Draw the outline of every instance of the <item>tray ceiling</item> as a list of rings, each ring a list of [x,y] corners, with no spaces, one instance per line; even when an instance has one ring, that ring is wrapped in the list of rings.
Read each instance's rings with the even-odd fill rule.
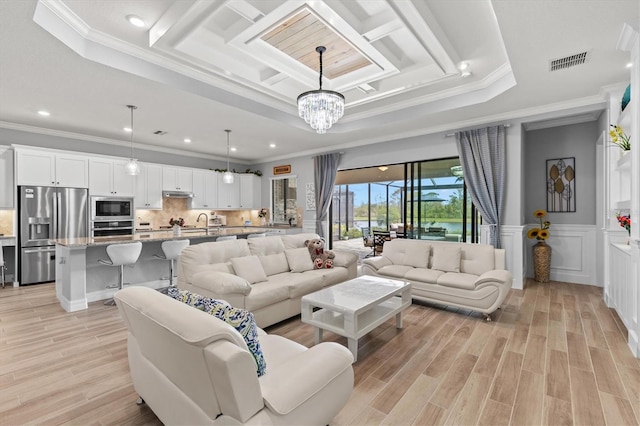
[[[128,103],[138,105],[136,139],[139,146],[225,157],[224,128],[234,128],[232,143],[239,149],[233,154],[238,161],[256,162],[303,152],[325,151],[331,147],[357,146],[454,128],[487,116],[508,117],[511,112],[569,102],[578,107],[593,103],[602,85],[622,82],[629,76],[622,66],[629,54],[615,51],[616,38],[626,17],[639,14],[636,0],[616,0],[613,9],[604,2],[589,2],[590,7],[578,8],[573,2],[497,0],[432,1],[428,0],[135,0],[3,0],[0,5],[0,88],[0,124],[4,127],[30,126],[88,135],[99,141],[127,142],[127,134],[120,134]],[[345,115],[326,135],[316,135],[297,115],[296,98],[301,93],[318,88],[318,45],[325,45],[323,88],[341,92],[346,98]],[[588,63],[550,74],[547,70],[549,60],[589,50]],[[42,104],[56,110],[45,125],[30,116]],[[125,17],[136,14],[147,23],[143,29],[131,27]],[[458,66],[465,61],[471,74],[465,78]],[[194,143],[182,146],[183,137]],[[275,151],[267,147],[271,143],[278,145]],[[596,22],[601,32],[592,32]]]

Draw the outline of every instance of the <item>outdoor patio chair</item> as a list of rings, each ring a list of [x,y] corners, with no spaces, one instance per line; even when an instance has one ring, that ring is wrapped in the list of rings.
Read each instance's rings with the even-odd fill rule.
[[[364,246],[367,247],[372,248],[372,251],[365,256],[366,259],[366,257],[370,257],[375,255],[374,244],[374,239],[372,235],[371,234],[370,228],[367,227],[361,228],[362,232],[363,242]]]

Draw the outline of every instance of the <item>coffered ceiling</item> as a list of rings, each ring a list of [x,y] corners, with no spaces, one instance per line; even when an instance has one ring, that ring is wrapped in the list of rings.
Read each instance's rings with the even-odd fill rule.
[[[130,116],[126,104],[137,104],[135,142],[140,147],[219,158],[227,153],[224,129],[231,128],[235,160],[249,163],[378,142],[548,112],[558,116],[582,114],[592,120],[603,104],[602,87],[628,81],[628,53],[615,49],[623,23],[639,16],[639,1],[475,0],[135,0],[1,0],[0,5],[0,127],[82,138],[105,143],[126,144],[129,136],[122,131]],[[325,45],[323,88],[341,92],[346,98],[345,116],[324,135],[316,135],[297,115],[296,98],[300,93],[318,88],[318,45]],[[550,72],[549,61],[586,51],[585,64]],[[144,19],[145,26],[137,29],[126,20],[131,14]],[[43,108],[52,114],[45,119],[35,114]],[[459,66],[466,62],[470,75],[465,78]]]

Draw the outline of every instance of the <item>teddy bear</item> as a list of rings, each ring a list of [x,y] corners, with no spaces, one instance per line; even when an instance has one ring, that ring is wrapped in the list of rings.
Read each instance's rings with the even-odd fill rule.
[[[324,249],[325,243],[323,239],[317,238],[319,239],[311,239],[305,241],[305,245],[308,249],[310,253],[315,269],[328,269],[333,267],[333,260],[335,257],[335,253],[332,251]]]

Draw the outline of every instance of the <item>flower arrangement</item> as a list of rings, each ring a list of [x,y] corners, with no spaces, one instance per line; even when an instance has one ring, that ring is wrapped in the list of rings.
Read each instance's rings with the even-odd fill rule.
[[[545,221],[541,220],[548,214],[543,210],[535,210],[533,213],[534,217],[538,218],[540,222],[540,227],[533,228],[528,231],[527,236],[530,239],[536,238],[538,240],[543,241],[549,238],[550,234],[549,229],[550,225],[550,221]]]
[[[169,224],[172,226],[180,226],[180,227],[184,226],[185,221],[183,220],[185,219],[181,218],[176,219],[172,218],[169,220]]]
[[[620,226],[626,229],[630,236],[631,219],[630,221],[630,215],[622,215],[618,213],[616,215],[616,219],[617,219]]]
[[[261,208],[259,212],[258,213],[258,217],[263,218],[265,218],[268,214],[268,212],[266,208]]]
[[[610,138],[612,143],[616,145],[624,151],[627,151],[631,149],[629,138],[629,136],[625,134],[621,126],[610,124],[613,129],[609,131]]]

